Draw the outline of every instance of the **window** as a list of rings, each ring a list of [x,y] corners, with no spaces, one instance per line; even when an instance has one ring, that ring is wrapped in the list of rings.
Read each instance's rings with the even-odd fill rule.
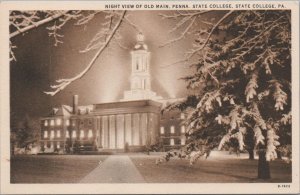
[[[60,132],[62,131],[58,130],[57,131],[57,135],[56,133],[57,138],[60,138],[61,136]]]
[[[54,144],[55,143],[51,142],[51,146],[49,147],[54,148]]]
[[[57,142],[57,147],[59,150],[60,146],[60,142]]]
[[[50,138],[53,139],[54,137],[54,130],[51,130]]]
[[[185,119],[185,117],[184,113],[181,113],[180,115],[180,119]]]
[[[181,127],[181,133],[185,133],[185,126],[183,124]]]
[[[174,139],[170,139],[170,145],[174,146],[172,145],[176,144],[174,143]]]
[[[44,138],[48,138],[48,131],[44,131]]]
[[[80,130],[80,137],[81,139],[84,138],[84,130]]]
[[[70,120],[68,118],[65,122],[66,126],[69,126],[70,124]]]
[[[54,126],[54,120],[51,120],[50,122],[50,126]]]
[[[91,125],[92,125],[92,119],[89,119],[88,124]]]
[[[164,134],[164,127],[162,125],[160,128],[160,134]]]
[[[61,119],[56,119],[56,123],[57,125],[61,125]]]
[[[66,138],[69,138],[70,137],[69,132],[67,129],[66,134]]]
[[[76,138],[76,131],[74,129],[72,132],[72,138]]]
[[[46,119],[44,122],[44,126],[48,126],[48,121]]]
[[[88,131],[88,138],[92,138],[93,137],[93,133],[91,129]]]
[[[185,141],[186,141],[185,137],[182,137],[181,140],[181,145],[185,145]]]
[[[75,126],[76,124],[75,120],[72,120],[72,126]]]
[[[173,126],[171,126],[170,131],[171,134],[174,134],[175,132],[175,127]]]

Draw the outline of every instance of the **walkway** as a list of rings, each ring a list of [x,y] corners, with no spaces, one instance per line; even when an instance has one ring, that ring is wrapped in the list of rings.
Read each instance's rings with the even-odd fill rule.
[[[127,155],[110,155],[104,162],[100,163],[98,167],[96,168],[81,180],[80,183],[145,183],[144,179],[130,159]]]

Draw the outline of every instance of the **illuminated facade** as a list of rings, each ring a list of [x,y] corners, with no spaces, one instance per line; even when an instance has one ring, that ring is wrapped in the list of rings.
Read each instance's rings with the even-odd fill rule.
[[[131,66],[132,70],[130,79],[131,81],[131,89],[124,92],[124,98],[118,102],[97,104],[85,106],[79,106],[77,94],[73,98],[73,106],[63,105],[55,109],[46,117],[41,118],[41,139],[40,143],[44,152],[51,152],[60,151],[63,153],[73,152],[81,150],[114,151],[144,151],[149,145],[162,144],[163,150],[167,150],[178,147],[185,144],[185,128],[182,124],[185,115],[178,111],[173,111],[167,112],[161,115],[161,109],[168,103],[173,101],[164,99],[151,90],[150,64],[148,47],[144,42],[144,38],[142,34],[138,34],[137,38],[137,42],[131,54],[132,60]]]

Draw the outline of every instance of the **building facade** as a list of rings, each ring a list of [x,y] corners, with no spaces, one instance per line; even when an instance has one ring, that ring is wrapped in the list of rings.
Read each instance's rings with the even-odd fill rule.
[[[168,100],[161,97],[151,90],[150,59],[150,53],[147,46],[144,42],[144,36],[138,33],[137,42],[131,53],[131,57],[132,61],[131,65],[130,90],[124,92],[124,96],[119,102],[106,103],[83,106],[78,106],[79,98],[77,94],[73,98],[73,106],[63,105],[58,108],[54,108],[48,116],[41,118],[41,147],[43,152],[52,152],[59,151],[63,153],[84,150],[113,151],[143,151],[149,146],[161,143],[163,150],[167,150],[178,147],[185,144],[185,127],[182,123],[186,115],[178,111],[169,111],[161,114],[162,109]]]

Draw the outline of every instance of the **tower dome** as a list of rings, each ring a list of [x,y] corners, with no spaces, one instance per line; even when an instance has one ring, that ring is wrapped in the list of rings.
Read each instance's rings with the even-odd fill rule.
[[[146,50],[146,51],[148,50],[148,46],[144,43],[144,36],[140,31],[137,35],[137,42],[134,47],[134,50]]]

